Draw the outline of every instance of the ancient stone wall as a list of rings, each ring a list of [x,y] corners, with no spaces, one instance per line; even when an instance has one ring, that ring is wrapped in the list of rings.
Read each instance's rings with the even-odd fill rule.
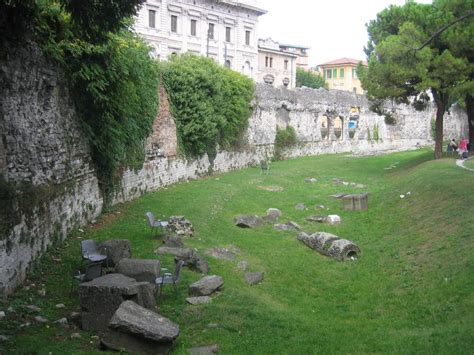
[[[53,242],[62,240],[71,230],[85,224],[101,212],[102,202],[95,173],[91,165],[88,147],[80,128],[61,74],[55,65],[45,60],[37,46],[30,43],[22,46],[10,45],[0,63],[0,85],[2,94],[0,108],[0,172],[2,195],[16,194],[16,198],[0,200],[2,223],[0,239],[0,292],[8,293],[25,278],[28,266],[46,250]],[[8,223],[7,219],[11,219],[13,223]]]
[[[54,241],[62,241],[70,231],[91,221],[101,212],[103,202],[89,153],[87,141],[82,131],[61,72],[56,65],[45,60],[37,46],[30,44],[11,47],[0,60],[0,86],[2,93],[0,100],[0,192],[15,192],[16,198],[11,201],[1,201],[0,218],[9,217],[13,222],[0,237],[0,292],[9,293],[24,279],[28,268]],[[275,152],[274,144],[277,128],[294,127],[299,143],[283,152],[284,157],[292,157],[341,152],[365,153],[383,150],[396,150],[413,149],[419,145],[431,144],[431,118],[435,116],[433,108],[421,113],[405,106],[388,107],[395,113],[396,125],[387,125],[382,117],[370,112],[366,98],[346,92],[304,89],[291,91],[260,85],[257,89],[252,116],[244,139],[234,152],[221,151],[211,159],[206,155],[198,159],[188,160],[180,156],[175,126],[164,91],[160,92],[161,100],[160,111],[154,124],[154,132],[146,141],[146,161],[140,171],[126,170],[114,199],[115,203],[131,200],[143,194],[178,182],[196,178],[215,172],[225,172],[250,166],[272,158]],[[467,133],[467,118],[459,109],[452,109],[446,117],[445,136],[451,138]],[[350,109],[359,108],[356,128],[349,128]]]

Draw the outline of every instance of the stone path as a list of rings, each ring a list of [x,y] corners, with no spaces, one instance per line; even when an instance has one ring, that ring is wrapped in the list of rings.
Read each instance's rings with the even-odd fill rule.
[[[469,168],[465,166],[464,167],[464,162],[470,159],[471,159],[473,158],[469,158],[465,160],[461,159],[456,160],[456,165],[460,167],[470,171],[474,171],[474,169]]]

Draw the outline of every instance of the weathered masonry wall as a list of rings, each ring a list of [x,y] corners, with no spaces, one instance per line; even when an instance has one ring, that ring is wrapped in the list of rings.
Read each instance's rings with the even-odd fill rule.
[[[0,293],[10,294],[24,279],[29,266],[54,242],[63,240],[70,231],[93,220],[101,211],[103,202],[87,144],[61,73],[55,65],[45,60],[37,47],[31,43],[20,47],[11,45],[6,54],[0,55],[0,136],[0,192],[2,197],[0,215]],[[386,125],[383,118],[369,111],[366,98],[349,93],[334,91],[303,89],[292,91],[264,86],[258,86],[254,104],[255,108],[244,140],[235,152],[220,151],[211,161],[207,155],[195,160],[182,159],[178,154],[175,124],[164,91],[160,92],[160,112],[154,124],[154,133],[147,139],[146,160],[140,171],[124,171],[121,188],[115,196],[115,203],[133,199],[144,193],[181,181],[198,178],[213,172],[225,172],[253,165],[274,155],[274,144],[277,128],[294,127],[300,143],[283,153],[288,157],[343,152],[363,153],[376,151],[413,149],[418,145],[431,144],[431,120],[434,116],[433,108],[424,112],[417,112],[406,106],[388,107],[394,110],[398,122],[394,126]],[[445,118],[445,137],[454,139],[467,132],[467,119],[461,111],[453,109]],[[353,106],[360,109],[357,129],[349,132],[348,123],[349,111]],[[15,193],[15,199],[5,198]],[[376,140],[374,130],[379,132]]]
[[[1,92],[0,119],[0,179],[2,195],[0,220],[0,292],[10,293],[25,277],[28,266],[36,259],[56,240],[62,240],[73,229],[85,224],[100,213],[102,206],[102,201],[95,172],[92,168],[87,144],[83,136],[61,74],[55,65],[46,61],[39,50],[35,45],[29,44],[20,47],[10,46],[6,56],[0,59],[0,82]],[[14,199],[4,198],[14,192],[18,196]],[[11,219],[15,223],[11,225],[7,222]]]
[[[385,124],[385,118],[370,111],[366,97],[342,91],[315,90],[306,88],[293,90],[276,89],[268,85],[258,85],[254,105],[254,111],[249,123],[245,140],[238,151],[231,152],[221,151],[211,162],[206,155],[196,160],[187,160],[177,157],[177,142],[166,137],[175,137],[176,127],[170,114],[166,95],[162,92],[160,103],[160,113],[157,119],[164,135],[157,132],[148,140],[147,159],[142,170],[136,172],[128,170],[123,175],[121,190],[116,197],[116,202],[120,202],[130,200],[147,191],[151,191],[176,182],[194,179],[212,172],[224,172],[255,165],[263,160],[270,159],[274,154],[274,142],[278,128],[283,129],[290,125],[295,129],[300,143],[284,152],[285,157],[293,157],[331,153],[352,152],[356,154],[392,150],[406,150],[433,143],[431,129],[431,121],[435,116],[434,106],[420,113],[409,106],[400,105],[386,107],[394,113],[396,124],[392,125]],[[467,134],[467,118],[462,110],[454,108],[445,117],[445,137],[458,137],[462,134]],[[358,107],[360,112],[357,128],[349,131],[349,114],[352,107]],[[342,129],[336,134],[336,120],[339,120]],[[378,139],[375,139],[374,130],[378,130]],[[326,132],[324,136],[324,126],[326,124]]]

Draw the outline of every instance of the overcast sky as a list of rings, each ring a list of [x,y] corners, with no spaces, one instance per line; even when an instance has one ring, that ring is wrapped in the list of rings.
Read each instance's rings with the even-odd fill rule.
[[[259,18],[259,38],[266,38],[270,37],[274,40],[281,43],[302,45],[311,47],[309,54],[310,67],[343,57],[366,60],[363,48],[368,40],[365,24],[376,17],[377,13],[392,4],[403,5],[406,0],[258,0],[258,6],[269,12]],[[416,0],[421,3],[431,3],[431,0]]]

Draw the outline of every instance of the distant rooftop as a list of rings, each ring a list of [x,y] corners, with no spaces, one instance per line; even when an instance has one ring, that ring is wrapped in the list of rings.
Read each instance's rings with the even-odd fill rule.
[[[310,49],[310,47],[306,46],[299,45],[287,44],[280,44],[280,47],[294,48],[303,49]]]
[[[367,66],[367,62],[366,62],[362,60],[354,59],[345,57],[343,58],[342,58],[324,63],[323,64],[319,64],[319,66],[339,65],[349,64],[356,65],[358,65],[360,61],[363,65]]]
[[[220,2],[228,4],[234,6],[248,9],[256,12],[260,15],[266,14],[267,12],[266,10],[262,9],[257,6],[257,1],[255,0],[240,0],[242,1],[234,0],[217,0]]]

